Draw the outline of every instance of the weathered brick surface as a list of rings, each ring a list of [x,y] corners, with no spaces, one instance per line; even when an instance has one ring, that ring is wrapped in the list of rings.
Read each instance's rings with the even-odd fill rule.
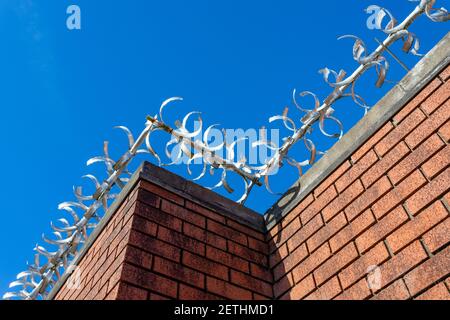
[[[416,298],[416,300],[450,300],[450,295],[449,290],[443,282],[439,283]]]
[[[209,199],[194,199],[191,195],[141,179],[120,206],[79,263],[80,289],[72,290],[64,283],[54,299],[130,299],[137,300],[183,299],[199,300],[222,299],[337,299],[341,300],[358,299],[450,299],[450,219],[449,215],[450,201],[450,67],[447,67],[351,155],[326,177],[289,212],[268,230],[243,221],[240,215],[207,204]]]
[[[270,230],[268,240],[273,243],[269,258],[274,275],[274,298],[285,299],[406,299],[448,297],[448,287],[444,282],[450,274],[446,252],[450,241],[449,203],[450,197],[450,161],[449,82],[448,71],[443,71],[440,76],[435,78],[413,98],[396,114],[322,182],[295,208]],[[370,280],[379,271],[381,275],[380,283],[373,284]]]
[[[363,300],[371,296],[371,292],[368,285],[367,280],[364,278],[351,287],[345,290],[343,293],[336,297],[336,300]]]
[[[402,279],[399,279],[372,298],[372,300],[405,300],[410,298],[409,292],[408,291]]]
[[[181,193],[176,194],[142,179],[108,223],[101,234],[87,252],[80,262],[81,278],[81,290],[71,290],[63,285],[55,299],[99,299],[118,300],[202,299],[273,299],[272,273],[268,266],[268,253],[269,247],[265,239],[265,232],[245,225],[238,219],[234,220],[220,211],[213,211],[185,199]]]
[[[400,225],[408,220],[408,216],[404,209],[400,206],[399,206],[381,220],[366,231],[355,240],[358,250],[361,254],[365,253],[367,250],[380,241],[381,241],[392,232],[397,229]]]

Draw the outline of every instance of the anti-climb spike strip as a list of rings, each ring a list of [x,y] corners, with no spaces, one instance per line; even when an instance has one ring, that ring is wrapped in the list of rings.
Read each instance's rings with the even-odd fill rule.
[[[375,68],[378,76],[375,86],[382,87],[390,64],[383,55],[395,41],[403,41],[403,51],[419,56],[419,39],[407,29],[419,16],[426,15],[432,22],[447,22],[450,17],[448,11],[443,8],[434,8],[436,0],[407,0],[420,3],[400,25],[388,10],[377,6],[368,6],[366,13],[373,13],[370,18],[374,28],[382,30],[388,36],[377,49],[369,54],[367,48],[361,39],[352,35],[345,35],[338,39],[353,39],[353,58],[360,65],[349,77],[343,69],[339,72],[326,68],[320,70],[326,83],[332,88],[332,92],[323,102],[313,93],[307,91],[299,93],[293,92],[293,105],[303,114],[298,127],[294,120],[288,116],[287,107],[282,114],[270,118],[268,122],[282,121],[285,128],[291,132],[280,147],[265,139],[254,142],[252,147],[264,146],[273,151],[273,156],[261,166],[250,166],[245,159],[235,160],[234,149],[239,139],[230,144],[226,142],[212,148],[208,143],[210,132],[216,125],[210,126],[205,132],[202,140],[193,140],[202,130],[202,121],[198,112],[192,112],[186,115],[182,121],[176,121],[176,130],[164,121],[163,110],[171,103],[183,99],[172,98],[165,101],[161,106],[159,115],[147,118],[146,127],[136,140],[128,128],[122,126],[116,127],[127,135],[129,148],[116,163],[110,156],[108,143],[104,144],[103,151],[104,155],[90,159],[86,164],[104,163],[108,177],[102,182],[93,175],[85,175],[85,179],[91,181],[95,188],[94,195],[84,195],[82,187],[74,187],[74,193],[76,200],[60,204],[58,208],[67,213],[70,219],[60,218],[57,224],[51,223],[53,238],[43,236],[43,240],[53,247],[51,251],[37,244],[35,248],[36,253],[33,263],[28,265],[27,271],[19,273],[9,287],[17,290],[4,294],[3,299],[46,299],[54,286],[68,268],[73,259],[87,240],[90,230],[95,229],[102,218],[102,212],[106,212],[110,203],[116,196],[112,188],[124,189],[130,177],[127,167],[134,157],[139,154],[151,154],[161,166],[178,163],[184,155],[188,158],[187,167],[189,174],[193,174],[189,165],[196,159],[203,160],[203,171],[193,180],[198,180],[204,177],[209,168],[210,172],[221,170],[221,179],[213,188],[223,187],[232,194],[233,190],[227,181],[227,174],[232,171],[242,177],[245,185],[244,193],[238,202],[243,203],[247,198],[253,186],[265,184],[267,190],[271,191],[268,179],[285,162],[296,168],[301,176],[304,167],[314,163],[318,152],[313,142],[308,136],[312,131],[312,126],[317,123],[321,133],[327,137],[339,139],[343,134],[343,127],[340,121],[334,117],[332,105],[341,98],[351,97],[355,104],[367,111],[368,107],[361,96],[355,93],[355,83],[369,68]],[[170,134],[172,138],[166,145],[166,155],[174,161],[168,164],[163,164],[160,156],[151,145],[151,134],[159,130]],[[310,155],[306,160],[299,162],[289,157],[288,152],[301,139]],[[314,107],[307,109],[298,103],[297,98],[309,96],[314,99]],[[192,116],[198,116],[200,128],[192,132],[187,129],[187,123]],[[335,122],[340,129],[338,133],[329,133],[324,126],[326,120]],[[225,151],[226,158],[219,157],[220,151]],[[171,145],[176,147],[169,151]]]

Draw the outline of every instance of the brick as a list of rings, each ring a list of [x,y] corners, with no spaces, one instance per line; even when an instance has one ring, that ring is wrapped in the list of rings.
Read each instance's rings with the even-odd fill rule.
[[[314,200],[314,196],[311,192],[307,197],[302,200],[290,213],[281,220],[281,227],[283,228],[287,226],[292,220],[299,217],[300,213],[304,211]]]
[[[188,223],[183,223],[183,233],[187,236],[194,239],[223,250],[226,250],[226,239],[219,236],[215,234]]]
[[[314,278],[316,281],[317,285],[320,285],[347,266],[349,264],[358,257],[358,250],[357,252],[355,246],[352,242],[346,246],[340,251],[334,255],[321,266],[316,270],[314,272]]]
[[[381,264],[389,258],[389,254],[386,248],[383,243],[380,243],[368,252],[339,273],[339,278],[341,282],[343,289],[345,290],[362,278],[368,273],[368,267],[375,266]]]
[[[306,258],[308,255],[308,251],[306,247],[306,245],[302,245],[296,249],[285,258],[282,263],[277,265],[273,270],[274,276],[275,281],[277,281],[293,268]]]
[[[125,224],[128,223],[129,219],[134,216],[134,213],[136,205],[136,201],[132,202],[125,200],[113,216],[109,222],[107,228],[110,228],[109,231],[113,229],[120,228]],[[155,197],[157,196],[151,195]],[[159,204],[159,199],[158,202]]]
[[[235,269],[238,270],[249,273],[250,272],[249,267],[249,262],[241,258],[242,257],[235,256],[224,251],[208,246],[206,248],[206,257],[216,262],[218,262]]]
[[[446,82],[441,86],[430,96],[421,104],[422,109],[428,114],[432,114],[439,106],[443,104],[446,99],[450,96],[450,82]]]
[[[269,267],[272,268],[282,261],[289,253],[288,248],[286,244],[281,245],[283,246],[278,247],[278,249],[273,253],[269,255]]]
[[[423,143],[408,156],[396,166],[388,172],[389,177],[394,184],[396,184],[409,174],[419,167],[440,149],[445,145],[437,135],[433,135]]]
[[[395,115],[393,119],[397,124],[399,123],[408,115],[415,109],[430,95],[443,83],[438,79],[434,79],[423,89],[409,102],[402,109],[402,110]]]
[[[351,166],[350,162],[347,160],[344,162],[326,178],[314,191],[315,198],[316,197],[317,197],[321,194],[327,189],[342,175],[348,170]]]
[[[99,288],[102,288],[109,280],[109,278],[113,272],[119,268],[123,263],[125,260],[126,254],[126,250],[124,250],[116,257],[115,255],[111,254],[103,264],[98,269],[94,275],[93,279],[93,283],[95,285],[98,281],[99,283]]]
[[[433,81],[432,81],[409,102],[403,107],[401,111],[394,116],[394,122],[398,124],[399,123],[409,114],[415,109],[419,107],[419,105],[435,91],[442,83],[439,79],[433,79]]]
[[[422,169],[426,176],[430,179],[432,179],[443,170],[450,165],[450,145],[446,147],[424,164],[423,163]]]
[[[447,68],[443,70],[439,76],[443,82],[444,81],[445,81],[449,79],[450,75],[450,65],[446,67]]]
[[[255,238],[248,237],[248,244],[249,248],[264,254],[268,254],[269,253],[269,249],[268,245],[264,242],[259,240],[253,239]]]
[[[124,264],[121,264],[116,270],[112,271],[111,269],[107,271],[104,275],[104,277],[107,281],[108,285],[108,287],[107,291],[109,292],[119,283],[123,280],[123,276],[122,275],[124,268]],[[86,283],[82,286],[87,287]]]
[[[152,267],[153,255],[137,248],[131,246],[127,246],[126,251],[125,257],[125,261],[136,265],[146,269],[151,270]]]
[[[385,155],[382,160],[377,163],[364,174],[361,179],[366,189],[369,187],[382,176],[399,161],[407,154],[409,153],[409,149],[404,142],[400,142],[400,143]]]
[[[106,296],[106,294],[105,292],[101,292],[100,285],[98,282],[97,284],[92,287],[88,294],[84,299],[85,300],[101,300],[102,296]],[[106,290],[106,288],[103,289]],[[101,297],[98,297],[99,296]]]
[[[324,219],[327,222],[335,216],[339,212],[344,209],[347,205],[361,194],[364,190],[363,186],[360,180],[358,180],[355,182],[336,198],[323,209],[322,212]]]
[[[292,275],[293,274],[289,273],[282,278],[278,281],[274,283],[273,287],[274,293],[274,298],[277,299],[285,300],[289,298],[289,295],[293,288],[295,284],[293,280]],[[314,286],[314,281],[312,278],[312,274],[310,277],[313,283],[313,288]],[[286,293],[289,289],[290,291]]]
[[[195,203],[188,201],[186,201],[186,208],[201,214],[207,218],[214,220],[217,222],[224,224],[226,223],[226,219],[222,216],[213,211],[203,207]]]
[[[117,296],[116,296],[115,300],[147,300],[148,295],[148,291],[141,288],[136,287],[126,283],[121,282],[118,286]]]
[[[201,290],[185,285],[181,283],[179,289],[179,295],[178,299],[183,300],[195,301],[216,300],[221,300],[220,298],[216,296]]]
[[[137,232],[131,232],[129,240],[129,244],[140,248],[145,251],[155,254],[163,256],[166,258],[176,262],[180,261],[181,253],[180,249],[154,238],[152,238],[144,234]]]
[[[447,219],[429,231],[423,236],[423,240],[425,245],[430,252],[434,253],[446,245],[450,242],[450,218]]]
[[[408,216],[405,210],[400,206],[395,209],[376,224],[369,229],[361,235],[355,241],[359,252],[362,254],[367,251],[367,250],[390,234],[395,230],[401,225],[408,220]]]
[[[98,243],[97,247],[95,249],[97,252],[102,254],[103,252],[108,250],[108,248],[113,241],[115,238],[116,240],[117,235],[122,232],[122,228],[118,227],[107,231],[108,232],[102,243]]]
[[[311,294],[304,299],[306,300],[330,300],[337,296],[338,294],[342,292],[339,282],[337,277],[335,277],[328,281],[315,291]]]
[[[124,245],[128,242],[129,235],[131,232],[134,221],[134,218],[128,221],[126,225],[124,225],[112,240],[108,238],[109,243],[108,252],[109,252],[114,249],[117,248],[123,249]],[[143,228],[144,232],[145,231],[152,236],[154,233],[154,226],[149,226],[149,224],[145,224],[144,227],[148,228],[147,229]]]
[[[443,282],[442,282],[438,284],[429,289],[425,292],[416,298],[416,300],[450,300],[450,297],[449,290]]]
[[[333,253],[337,252],[337,251],[349,242],[354,239],[360,234],[372,225],[375,221],[375,219],[370,209],[369,209],[356,218],[353,222],[349,224],[343,229],[330,239],[329,242],[331,249]]]
[[[136,209],[135,213],[140,216],[148,220],[164,226],[166,227],[180,232],[182,227],[182,221],[157,209],[148,206],[137,201],[136,205]]]
[[[198,227],[205,228],[206,226],[206,218],[196,213],[185,208],[168,201],[164,200],[162,200],[161,205],[161,210],[174,216],[180,219],[191,223],[198,226]]]
[[[346,290],[341,294],[336,297],[335,300],[362,300],[366,299],[371,296],[371,292],[369,288],[368,284],[365,278],[364,278]]]
[[[413,216],[429,204],[441,196],[445,193],[450,189],[450,168],[448,168],[427,185],[416,192],[411,198],[407,200],[406,205]]]
[[[312,252],[326,241],[328,240],[346,225],[347,221],[344,213],[342,212],[338,215],[322,228],[307,240],[307,244],[309,252]]]
[[[130,220],[132,220],[137,216],[135,213],[135,209],[137,204],[135,201],[135,203],[126,214],[120,221],[117,221],[117,224],[114,225],[114,228],[118,228],[122,227],[122,228],[130,223]]]
[[[441,251],[431,258],[423,263],[419,266],[407,274],[404,278],[406,284],[411,294],[415,295],[424,289],[443,278],[448,276],[450,273],[450,247],[447,247]]]
[[[415,242],[411,244],[381,266],[380,269],[382,277],[382,287],[384,287],[397,279],[405,274],[423,261],[427,259],[427,255],[419,241],[415,241]],[[407,286],[409,281],[406,281]]]
[[[139,182],[139,186],[148,191],[161,197],[176,203],[182,206],[184,205],[184,199],[181,197],[162,188],[146,181],[142,180]]]
[[[104,300],[112,301],[117,299],[117,295],[120,283],[117,283],[115,287],[109,291],[107,295]],[[59,300],[57,297],[55,300]]]
[[[124,264],[121,279],[133,285],[150,290],[155,291],[162,294],[173,298],[177,298],[177,282],[172,280],[155,274],[145,270],[132,266],[128,264]]]
[[[375,145],[375,150],[379,156],[383,156],[393,147],[402,140],[408,135],[425,119],[425,115],[423,113],[420,109],[416,109],[406,117],[403,122],[382,139],[379,143]]]
[[[392,185],[386,177],[383,177],[375,183],[345,209],[346,216],[348,221],[351,221],[370,206],[392,188]]]
[[[282,245],[280,244],[282,244],[290,238],[293,234],[299,230],[301,226],[300,220],[301,219],[297,218],[291,221],[287,226],[283,228],[279,228],[279,230],[271,229],[269,233],[270,238],[273,240],[272,244]],[[271,249],[275,249],[274,245]]]
[[[231,219],[226,219],[226,222],[228,226],[253,238],[259,241],[264,241],[265,239],[263,232],[247,227]]]
[[[450,99],[445,103],[437,110],[425,121],[421,124],[414,130],[405,138],[405,142],[407,143],[410,148],[414,148],[444,124],[450,117]]]
[[[188,237],[183,234],[174,231],[160,226],[158,229],[158,238],[179,248],[184,249],[196,254],[205,256],[205,244],[197,240]]]
[[[388,122],[381,128],[367,141],[351,156],[353,163],[357,163],[358,160],[365,154],[376,144],[382,139],[390,132],[392,131],[394,127],[392,123]]]
[[[287,245],[288,247],[290,252],[294,251],[296,248],[302,244],[312,235],[324,225],[320,214],[318,214],[305,225],[303,227],[299,228],[297,232],[287,241]]]
[[[93,264],[93,266],[88,269],[87,270],[87,274],[86,278],[92,281],[97,272],[105,262],[107,259],[108,255],[106,250],[99,258],[95,264]],[[96,277],[96,283],[98,279]],[[95,284],[94,282],[93,284]]]
[[[141,188],[139,188],[138,187],[135,201],[138,201],[155,208],[159,208],[160,200],[159,196],[158,196],[154,193],[153,193]],[[129,204],[125,203],[128,208]]]
[[[253,300],[258,301],[263,301],[272,300],[264,296],[254,293],[252,293],[253,297]]]
[[[337,193],[334,187],[334,186],[329,188],[320,195],[308,208],[304,210],[304,212],[300,214],[301,221],[304,226],[309,220],[310,220],[318,213],[327,205],[337,196]]]
[[[248,248],[233,242],[228,241],[228,250],[230,253],[243,258],[251,262],[253,262],[262,266],[267,266],[268,264],[268,260],[266,256],[258,252],[252,250]]]
[[[157,231],[157,224],[156,224],[141,217],[136,215],[133,219],[132,226],[133,229],[141,232],[146,234],[150,236],[156,237]]]
[[[207,225],[207,230],[208,230],[224,237],[227,239],[229,239],[246,246],[248,246],[248,242],[247,237],[246,235],[240,232],[223,225],[222,225],[211,220],[208,220]]]
[[[436,202],[436,203],[421,213],[417,216],[411,221],[402,226],[389,236],[387,238],[387,242],[392,251],[395,253],[403,248],[411,242],[419,237],[429,230],[441,221],[446,218],[447,212],[441,202]]]
[[[295,217],[297,218],[292,219],[290,223],[284,227],[282,227],[278,224],[275,228],[273,228],[269,231],[268,236],[269,240],[273,240],[269,246],[271,247],[269,251],[272,251],[276,249],[275,243],[277,246],[282,244],[288,239],[299,229],[301,225],[299,217]]]
[[[307,258],[303,262],[293,269],[292,274],[293,272],[294,281],[297,283],[310,273],[326,260],[330,255],[330,250],[328,244],[324,244],[317,250]]]
[[[300,300],[313,290],[315,289],[314,279],[313,279],[312,275],[310,275],[300,282],[293,287],[285,296],[280,299],[282,300],[286,299],[293,300]]]
[[[108,225],[100,234],[96,241],[95,241],[90,249],[90,252],[92,252],[92,257],[100,251],[107,250],[108,244],[109,246],[108,238],[109,238],[111,234],[113,229],[113,225],[112,224],[108,224]],[[117,228],[116,234],[121,231]],[[86,259],[82,260],[86,262]]]
[[[153,270],[157,273],[159,273],[169,277],[189,284],[199,288],[204,288],[204,275],[194,270],[188,268],[177,263],[155,256],[154,259]]]
[[[108,254],[111,254],[111,249],[116,248],[115,251],[116,260],[118,257],[128,244],[130,235],[131,233],[131,228],[127,231],[128,227],[123,229],[121,233],[119,233],[118,237],[113,241],[108,249]]]
[[[448,193],[444,195],[443,200],[443,202],[447,204],[447,208],[449,208],[450,204],[450,192],[448,192]]]
[[[71,296],[69,299],[69,300],[77,298],[75,299],[80,300],[86,300],[86,298],[90,292],[90,290],[91,286],[87,285],[80,291],[82,292],[76,291],[77,295],[75,296]],[[75,292],[74,290],[73,292]]]
[[[272,298],[273,294],[272,287],[271,285],[263,281],[254,278],[239,271],[231,270],[230,275],[231,282],[237,285],[245,288],[252,291],[270,298]]]
[[[245,289],[240,288],[234,285],[224,281],[207,276],[206,283],[207,291],[229,299],[236,300],[252,300],[252,293]]]
[[[365,172],[376,162],[377,162],[378,158],[376,154],[372,149],[367,154],[362,157],[355,165],[338,179],[335,183],[335,185],[339,193],[340,193],[344,190]]]
[[[374,297],[373,296],[372,300],[406,300],[410,298],[410,296],[406,287],[402,279],[400,279],[395,282],[380,292]]]
[[[424,176],[417,170],[409,176],[404,180],[395,188],[378,201],[372,206],[372,210],[378,220],[399,204],[403,202],[413,193],[427,182]]]
[[[165,301],[170,300],[170,299],[164,296],[151,292],[149,294],[149,300],[154,301]]]
[[[269,237],[272,241],[269,244],[269,248],[270,246],[269,252],[273,252],[275,250],[281,245],[286,242],[290,238],[301,228],[300,218],[297,218],[292,220],[290,224],[283,228],[279,228],[279,230],[271,229],[269,232]]]
[[[272,273],[270,269],[261,267],[261,266],[251,263],[250,266],[250,274],[254,277],[265,281],[271,283],[274,281]]]
[[[448,121],[439,129],[439,133],[444,140],[448,142],[450,141],[450,121]]]
[[[184,265],[201,272],[228,281],[228,269],[227,267],[210,260],[206,259],[203,257],[192,254],[184,250],[182,257],[182,262]]]

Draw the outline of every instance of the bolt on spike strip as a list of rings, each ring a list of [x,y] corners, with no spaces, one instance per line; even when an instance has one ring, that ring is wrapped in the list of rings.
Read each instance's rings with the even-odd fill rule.
[[[192,139],[200,133],[201,129],[191,132],[186,129],[186,124],[191,116],[199,113],[193,112],[186,115],[182,122],[176,122],[177,130],[165,124],[162,116],[164,107],[182,98],[170,98],[161,105],[159,116],[148,117],[146,126],[136,141],[130,130],[125,127],[116,127],[127,134],[130,149],[116,162],[110,158],[107,141],[104,145],[104,155],[90,159],[86,165],[102,162],[106,166],[107,178],[101,184],[96,177],[89,175],[84,177],[95,185],[95,193],[90,196],[83,195],[82,187],[73,188],[76,201],[61,203],[57,209],[65,211],[71,218],[71,222],[65,218],[58,219],[58,224],[50,223],[53,230],[53,240],[43,236],[43,240],[53,247],[52,252],[36,244],[34,262],[28,265],[27,271],[19,273],[16,280],[9,287],[18,289],[4,294],[3,299],[46,299],[54,286],[58,282],[86,241],[90,230],[95,229],[111,201],[118,195],[112,191],[115,186],[120,190],[124,188],[131,174],[126,168],[137,154],[151,154],[161,166],[176,163],[184,155],[189,158],[187,165],[188,173],[192,173],[189,166],[195,159],[203,159],[203,170],[195,180],[203,178],[209,166],[210,171],[222,170],[221,181],[210,189],[224,187],[229,193],[234,192],[227,181],[227,173],[231,171],[241,176],[245,184],[245,192],[238,202],[244,203],[254,185],[261,186],[263,179],[267,190],[271,192],[268,179],[285,161],[290,165],[297,168],[301,176],[303,167],[314,163],[318,152],[313,142],[306,136],[312,132],[312,126],[317,123],[322,135],[333,138],[340,138],[343,134],[342,124],[333,115],[332,105],[341,98],[349,97],[367,112],[369,108],[361,97],[355,93],[355,83],[365,71],[374,67],[378,76],[375,86],[382,87],[390,64],[382,54],[395,42],[401,39],[404,43],[403,51],[419,56],[419,39],[407,29],[418,17],[424,14],[433,22],[444,22],[450,19],[447,9],[434,7],[436,0],[407,0],[419,4],[402,23],[398,24],[396,20],[388,10],[377,6],[369,6],[365,12],[374,12],[373,19],[375,28],[383,31],[388,36],[375,51],[369,54],[363,41],[354,35],[345,35],[338,39],[354,39],[353,58],[360,65],[347,79],[345,71],[337,72],[327,68],[320,70],[326,82],[334,91],[321,103],[318,97],[310,92],[293,93],[293,101],[296,108],[304,114],[299,129],[293,119],[288,116],[288,108],[280,115],[270,118],[268,122],[282,121],[285,128],[292,132],[291,136],[285,138],[281,147],[277,148],[268,140],[260,140],[253,143],[253,147],[264,145],[275,152],[273,157],[260,167],[253,167],[246,164],[246,159],[235,161],[234,148],[239,139],[230,144],[224,143],[215,147],[208,146],[209,131],[215,126],[208,127],[202,141]],[[175,153],[175,161],[169,164],[163,164],[159,156],[152,147],[150,141],[151,133],[160,130],[172,134],[172,138],[166,145],[166,154],[173,159]],[[309,159],[299,162],[287,156],[289,151],[301,139],[310,154]],[[313,96],[315,104],[313,109],[303,108],[297,101],[297,97]],[[328,133],[325,129],[325,120],[331,120],[340,127],[340,133]],[[226,151],[226,159],[217,156],[219,150]],[[170,145],[179,146],[178,151],[167,151]],[[351,92],[345,92],[349,87]]]

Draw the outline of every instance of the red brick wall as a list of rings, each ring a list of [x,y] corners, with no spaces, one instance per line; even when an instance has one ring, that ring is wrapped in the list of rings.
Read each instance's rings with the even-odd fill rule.
[[[269,231],[270,263],[274,276],[274,299],[388,299],[433,298],[450,299],[450,248],[448,244],[450,240],[450,144],[450,66],[444,71],[430,83],[411,101],[320,184],[277,224]]]
[[[59,290],[54,299],[319,299],[450,299],[450,220],[449,216],[450,204],[450,67],[446,68],[380,129],[269,230],[265,229],[262,216],[172,174],[148,164],[143,167],[154,175],[150,178],[138,178],[128,194],[79,262],[79,289],[70,289],[66,281]]]
[[[81,260],[78,266],[77,272],[74,272],[71,279],[64,284],[55,296],[55,300],[92,300],[115,299],[116,295],[115,289],[118,283],[127,252],[125,251],[130,235],[131,228],[136,226],[136,222],[131,219],[136,199],[139,191],[136,189],[126,197],[121,205],[114,215]]]
[[[81,290],[69,290],[65,284],[54,299],[190,299],[272,299],[272,277],[268,265],[268,248],[263,230],[253,229],[222,213],[209,210],[193,202],[146,181],[141,180],[127,199],[89,250],[80,263],[81,277]]]

